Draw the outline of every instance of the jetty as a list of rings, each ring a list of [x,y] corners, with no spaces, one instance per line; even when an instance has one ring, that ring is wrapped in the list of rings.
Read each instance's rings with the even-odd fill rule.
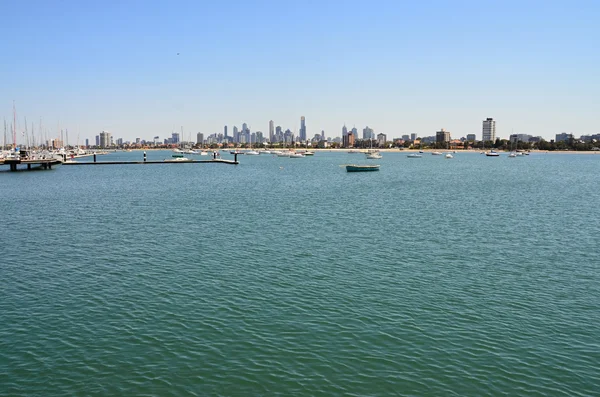
[[[35,166],[35,168],[48,169],[52,169],[52,166],[56,166],[62,164],[61,160],[50,158],[52,159],[32,159],[12,158],[0,160],[0,166],[4,165],[8,165],[10,167],[10,171],[17,171],[19,165],[26,165],[26,170],[32,170]]]
[[[65,162],[62,162],[62,165],[114,165],[137,164],[169,164],[212,163],[216,163],[236,165],[240,162],[236,160],[214,159],[208,160],[186,160],[174,161],[170,160],[148,161],[111,161],[91,162],[87,161],[83,162],[80,162],[69,160]]]

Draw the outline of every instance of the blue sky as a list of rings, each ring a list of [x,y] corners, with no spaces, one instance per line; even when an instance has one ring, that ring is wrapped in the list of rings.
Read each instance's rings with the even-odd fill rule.
[[[191,1],[95,1],[2,1],[1,37],[4,60],[0,64],[0,116],[12,121],[12,102],[16,101],[19,131],[24,129],[24,116],[38,128],[40,117],[49,137],[56,137],[58,128],[69,130],[70,144],[79,136],[82,142],[105,129],[124,139],[166,137],[183,126],[184,134],[221,132],[224,127],[248,123],[253,130],[267,131],[269,119],[282,127],[299,130],[300,117],[305,115],[309,137],[324,129],[327,136],[339,136],[343,123],[361,129],[367,125],[394,138],[414,131],[420,136],[433,135],[440,127],[451,131],[453,138],[481,132],[481,121],[488,116],[496,119],[499,136],[506,137],[513,131],[551,138],[564,130],[578,134],[600,133],[600,1],[368,1],[233,1],[213,2]]]

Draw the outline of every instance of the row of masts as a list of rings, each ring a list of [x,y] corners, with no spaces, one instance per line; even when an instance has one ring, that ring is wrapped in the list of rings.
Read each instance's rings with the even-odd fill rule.
[[[41,117],[39,124],[39,140],[37,143],[36,140],[35,127],[33,121],[31,124],[31,133],[29,132],[28,127],[27,117],[24,117],[24,126],[25,128],[22,134],[25,140],[22,144],[27,148],[43,146],[45,142],[48,142],[48,129],[44,129]],[[5,117],[4,120],[4,132],[2,144],[2,150],[6,150],[10,146],[14,151],[17,147],[17,128],[18,130],[16,107],[13,101],[13,122],[8,125]],[[60,140],[63,145],[64,146],[68,147],[68,129],[61,130],[59,124],[57,124],[57,128],[60,132]],[[7,145],[7,132],[12,131],[12,146],[9,142]]]

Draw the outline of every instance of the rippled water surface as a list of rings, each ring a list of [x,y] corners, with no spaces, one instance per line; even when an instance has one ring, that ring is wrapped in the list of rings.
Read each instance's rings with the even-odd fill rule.
[[[408,159],[405,154],[385,154],[382,160],[365,160],[362,154],[319,153],[312,158],[296,159],[243,155],[239,166],[216,164],[62,166],[52,171],[0,173],[0,187],[3,230],[0,236],[0,395],[145,395],[149,396],[226,395],[453,395],[588,396],[600,392],[600,215],[600,155],[533,154],[522,158],[487,158],[478,154],[458,153],[452,161],[426,154],[422,159]],[[381,172],[347,174],[340,164],[369,161],[381,163]],[[139,159],[141,152],[111,154],[100,159]],[[149,160],[170,157],[169,152],[149,152]]]

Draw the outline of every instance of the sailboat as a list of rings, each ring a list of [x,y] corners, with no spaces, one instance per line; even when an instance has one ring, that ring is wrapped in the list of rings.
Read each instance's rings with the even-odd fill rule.
[[[372,138],[371,136],[369,140],[370,142],[370,148],[368,152],[366,154],[366,158],[369,159],[381,159],[382,157],[378,150],[373,151],[372,146]]]

